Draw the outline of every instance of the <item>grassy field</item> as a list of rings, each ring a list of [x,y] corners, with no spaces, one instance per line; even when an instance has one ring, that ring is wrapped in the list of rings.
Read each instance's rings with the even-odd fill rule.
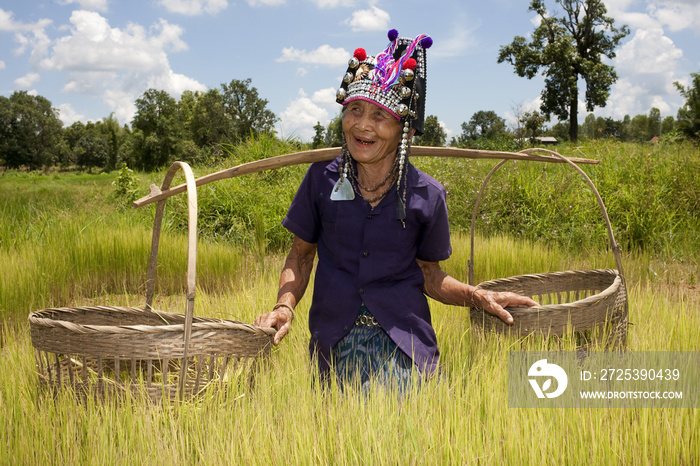
[[[430,302],[442,356],[444,375],[402,398],[377,386],[368,397],[331,390],[323,394],[313,389],[307,351],[308,335],[306,320],[310,291],[300,305],[293,330],[259,371],[254,388],[227,387],[226,393],[212,393],[195,402],[165,406],[149,405],[127,398],[121,404],[80,402],[68,391],[54,398],[39,389],[26,317],[29,312],[50,306],[142,304],[153,210],[119,210],[110,200],[114,175],[6,173],[0,180],[0,308],[3,324],[0,334],[0,464],[554,464],[698,464],[700,460],[700,411],[696,409],[512,409],[507,404],[507,356],[513,350],[573,349],[572,342],[484,335],[471,328],[467,310]],[[622,255],[629,288],[630,316],[629,349],[700,351],[700,293],[697,283],[697,258],[682,245],[663,250],[626,248]],[[250,322],[274,304],[276,285],[283,255],[273,248],[262,256],[250,247],[235,245],[213,235],[203,235],[198,254],[196,314]],[[476,237],[476,281],[525,273],[614,266],[613,256],[605,249],[568,248],[557,242],[492,234]],[[184,312],[185,245],[175,204],[175,213],[167,218],[161,249],[156,307],[171,312]],[[456,229],[453,240],[454,256],[443,265],[448,272],[466,281],[469,238]],[[141,189],[162,176],[139,174]],[[227,185],[232,192],[243,188]]]

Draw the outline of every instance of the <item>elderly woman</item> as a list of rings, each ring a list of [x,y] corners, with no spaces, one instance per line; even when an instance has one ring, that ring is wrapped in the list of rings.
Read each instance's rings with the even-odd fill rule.
[[[531,299],[510,293],[496,293],[474,288],[447,275],[439,265],[452,254],[444,186],[414,167],[408,160],[410,139],[423,133],[426,80],[425,50],[433,44],[426,34],[413,39],[400,38],[394,29],[389,34],[390,45],[376,57],[368,56],[363,49],[356,49],[336,98],[343,105],[342,126],[344,139],[342,152],[334,161],[311,164],[282,224],[294,234],[293,244],[281,274],[277,303],[270,312],[258,318],[255,324],[277,328],[273,343],[278,344],[289,331],[294,317],[294,309],[307,289],[316,254],[318,258],[313,297],[309,315],[310,351],[322,375],[336,373],[341,381],[357,379],[364,385],[372,379],[402,383],[410,379],[412,370],[427,375],[437,372],[439,353],[426,295],[443,303],[460,306],[476,305],[510,323],[513,317],[503,308],[509,306],[536,305]]]

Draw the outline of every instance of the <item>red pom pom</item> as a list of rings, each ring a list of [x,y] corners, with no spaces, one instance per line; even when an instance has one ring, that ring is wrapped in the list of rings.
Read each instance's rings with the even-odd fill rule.
[[[417,65],[416,59],[410,58],[403,63],[402,69],[406,69],[415,70],[415,68]]]
[[[365,49],[361,48],[357,48],[354,52],[353,56],[359,60],[361,62],[365,60],[366,60],[367,56]]]

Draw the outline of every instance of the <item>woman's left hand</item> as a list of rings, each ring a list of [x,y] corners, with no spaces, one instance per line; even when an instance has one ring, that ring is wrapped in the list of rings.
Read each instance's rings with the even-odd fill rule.
[[[509,292],[495,292],[477,288],[459,281],[444,272],[441,268],[439,262],[430,262],[417,260],[416,261],[423,272],[424,278],[424,290],[428,296],[449,305],[468,306],[474,305],[499,318],[507,324],[512,325],[513,321],[511,314],[504,309],[509,306],[514,307],[537,306],[537,302],[528,297]]]

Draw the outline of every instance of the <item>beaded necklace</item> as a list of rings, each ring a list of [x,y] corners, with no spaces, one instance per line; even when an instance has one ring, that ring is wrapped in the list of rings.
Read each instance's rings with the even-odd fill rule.
[[[399,158],[396,157],[390,169],[384,179],[374,186],[370,187],[366,186],[359,181],[356,167],[345,170],[351,183],[353,190],[359,194],[365,201],[371,204],[384,198],[391,189],[397,178],[397,172],[399,168]],[[343,158],[344,166],[349,168],[353,166],[352,162],[352,158],[344,142],[343,145]],[[382,192],[371,198],[366,197],[359,188],[367,192],[372,193],[384,186],[386,186]]]

